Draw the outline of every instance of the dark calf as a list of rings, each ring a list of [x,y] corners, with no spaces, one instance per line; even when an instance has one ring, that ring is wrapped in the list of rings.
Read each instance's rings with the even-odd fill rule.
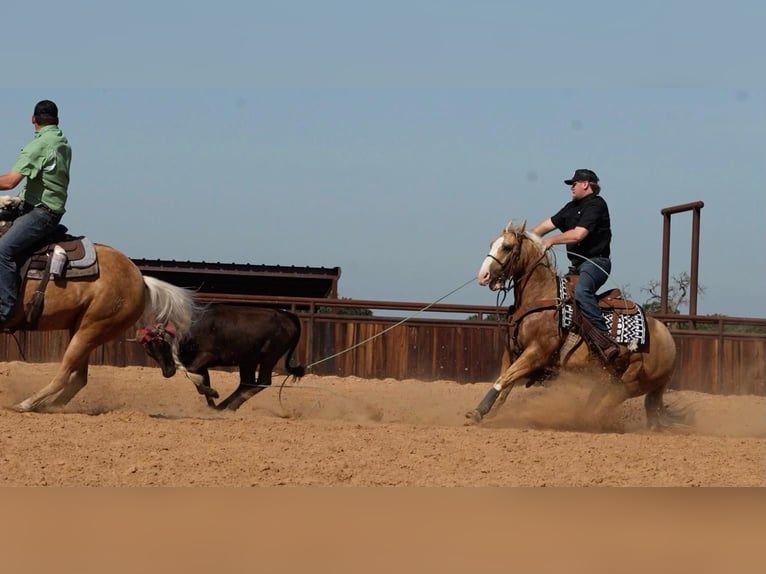
[[[211,304],[193,321],[188,333],[180,333],[174,338],[169,326],[157,326],[152,329],[139,331],[139,337],[147,353],[158,362],[165,377],[174,376],[177,367],[184,370],[212,408],[235,410],[250,398],[271,384],[272,370],[281,357],[285,355],[285,370],[294,377],[299,378],[305,374],[305,367],[292,365],[293,354],[301,336],[301,329],[298,317],[287,311],[272,309]],[[220,395],[210,385],[209,368],[239,365],[240,384],[232,394],[217,405],[212,401]]]

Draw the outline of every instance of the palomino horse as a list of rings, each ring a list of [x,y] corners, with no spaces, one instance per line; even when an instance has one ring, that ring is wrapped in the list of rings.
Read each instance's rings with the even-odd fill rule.
[[[517,312],[515,360],[504,370],[476,409],[466,414],[471,421],[478,422],[490,411],[500,394],[500,405],[517,381],[556,364],[562,346],[567,336],[559,327],[558,315],[563,302],[558,299],[558,279],[554,264],[538,236],[525,231],[525,224],[517,225],[509,223],[499,237],[494,240],[478,274],[478,282],[494,291],[504,288],[507,281],[513,284]],[[612,369],[609,381],[596,386],[589,397],[589,407],[597,420],[614,407],[629,398],[645,395],[645,406],[648,427],[652,429],[674,426],[680,423],[679,414],[668,411],[663,402],[663,393],[674,371],[676,351],[674,340],[665,325],[650,316],[648,320],[649,344],[647,349],[633,351],[621,345],[621,354],[617,361],[620,366]],[[587,345],[580,345],[567,360],[566,368],[583,368],[597,364],[598,358],[591,356]]]
[[[99,345],[120,336],[138,321],[145,312],[155,315],[158,321],[171,322],[183,329],[189,327],[195,305],[191,292],[150,277],[144,277],[132,261],[124,254],[106,245],[95,244],[99,270],[98,276],[66,279],[61,278],[50,281],[46,287],[43,311],[37,324],[31,328],[26,323],[23,305],[20,301],[7,326],[17,330],[69,330],[71,338],[56,374],[48,385],[12,408],[20,412],[36,411],[45,406],[60,407],[67,404],[87,383],[89,355]],[[26,279],[23,297],[25,303],[31,300],[41,281]]]

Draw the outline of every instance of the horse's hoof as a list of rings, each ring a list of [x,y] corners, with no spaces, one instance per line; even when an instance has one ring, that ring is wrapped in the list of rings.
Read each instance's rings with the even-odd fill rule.
[[[483,418],[482,414],[475,408],[474,410],[470,411],[465,414],[466,420],[466,424],[470,425],[473,424],[477,424],[481,422]]]
[[[33,412],[34,409],[31,408],[27,405],[25,405],[25,401],[12,406],[3,407],[7,410],[12,411],[18,413],[24,413]]]

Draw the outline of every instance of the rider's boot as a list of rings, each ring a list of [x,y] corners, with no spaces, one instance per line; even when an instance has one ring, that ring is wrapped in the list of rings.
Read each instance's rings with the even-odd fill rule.
[[[594,347],[606,363],[611,363],[620,353],[618,345],[607,333],[602,331],[594,326],[583,316],[579,314],[581,336]]]
[[[603,332],[596,328],[593,328],[589,334],[591,340],[598,349],[606,362],[610,363],[621,353],[616,343],[607,333]]]

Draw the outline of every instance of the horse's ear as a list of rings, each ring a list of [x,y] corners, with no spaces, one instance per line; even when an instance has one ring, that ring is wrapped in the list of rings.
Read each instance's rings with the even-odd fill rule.
[[[519,232],[523,233],[524,227],[526,224],[526,220],[522,220],[522,222],[518,224],[517,220],[511,220],[509,221],[504,230],[504,233]]]

